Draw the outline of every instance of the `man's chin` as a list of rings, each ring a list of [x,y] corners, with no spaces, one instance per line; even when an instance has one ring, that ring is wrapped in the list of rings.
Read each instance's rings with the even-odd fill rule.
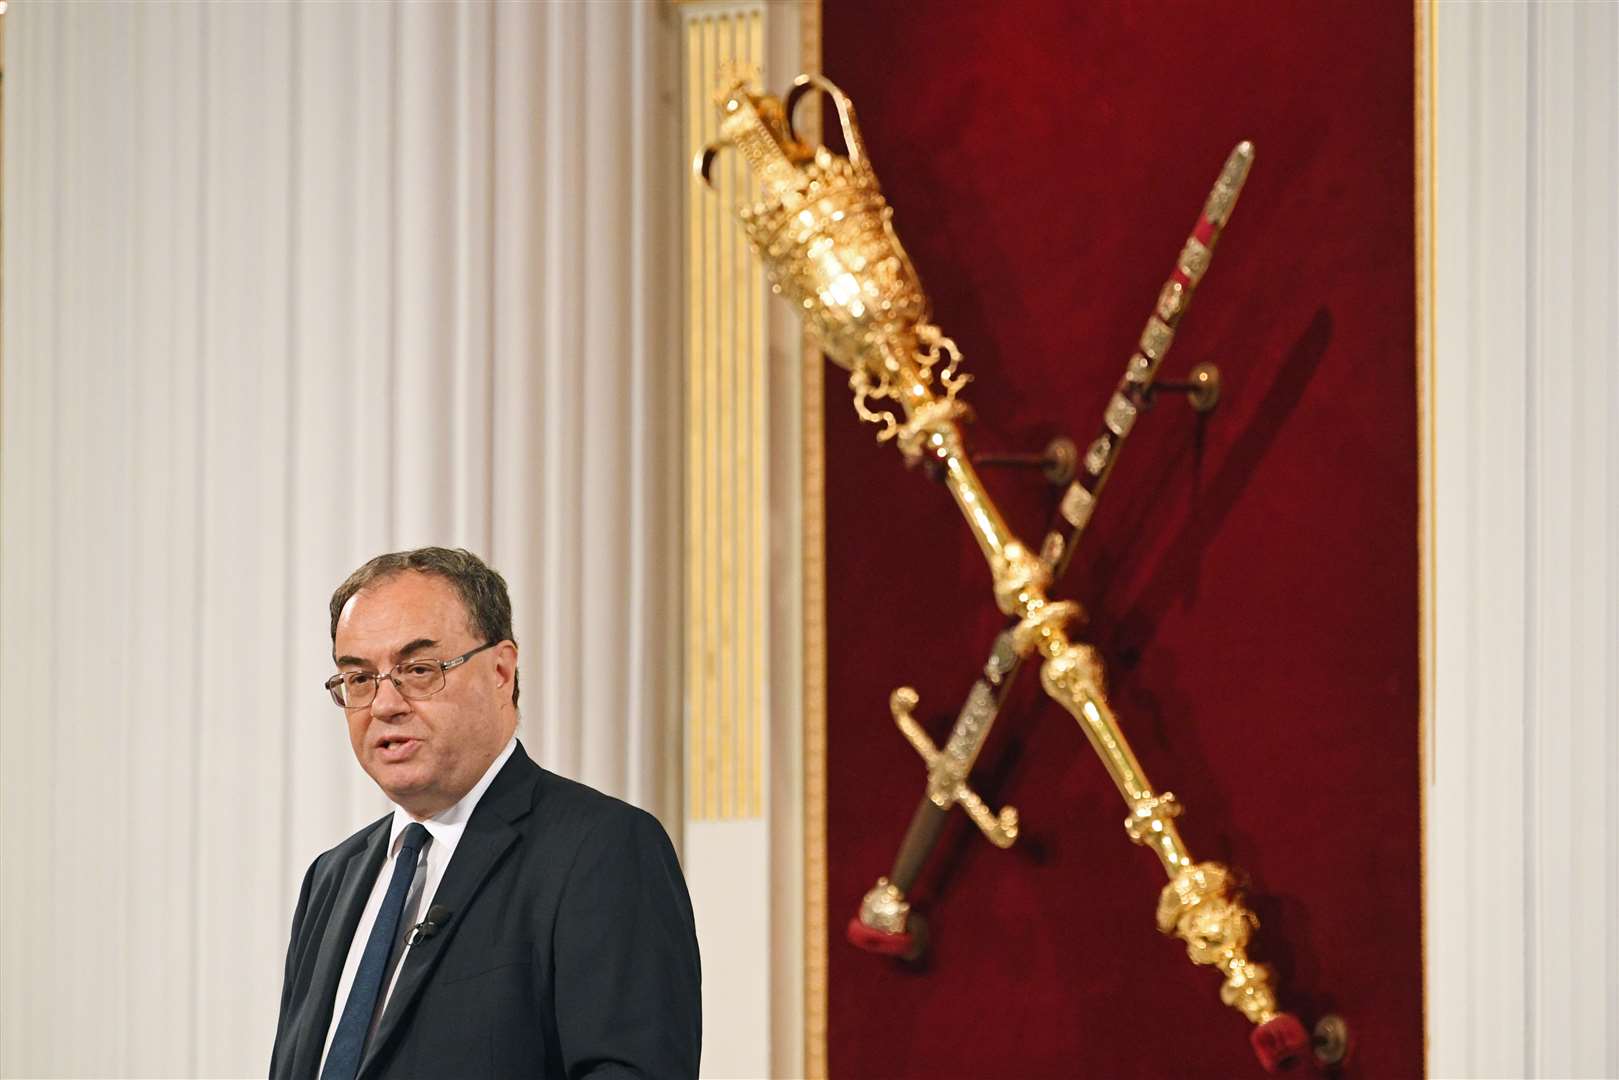
[[[379,788],[396,804],[411,810],[411,803],[418,802],[432,790],[432,775],[416,761],[410,761],[393,764],[373,761],[367,771]]]

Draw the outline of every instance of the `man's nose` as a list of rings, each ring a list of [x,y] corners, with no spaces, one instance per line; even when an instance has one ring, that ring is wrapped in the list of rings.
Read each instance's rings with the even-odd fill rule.
[[[398,716],[409,710],[408,702],[400,692],[399,688],[390,677],[384,676],[379,679],[370,709],[374,717],[382,718]]]

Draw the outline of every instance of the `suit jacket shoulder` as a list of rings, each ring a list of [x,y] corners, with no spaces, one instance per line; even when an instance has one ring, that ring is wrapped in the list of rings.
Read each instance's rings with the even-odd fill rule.
[[[593,838],[620,838],[646,830],[667,836],[660,822],[647,811],[584,784],[548,771],[535,764],[536,781],[531,809],[534,816],[533,828],[550,843],[583,846]]]

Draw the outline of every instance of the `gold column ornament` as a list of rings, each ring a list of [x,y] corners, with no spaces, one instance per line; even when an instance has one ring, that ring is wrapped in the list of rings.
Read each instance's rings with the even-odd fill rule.
[[[684,458],[687,491],[684,531],[686,609],[694,614],[684,636],[683,684],[686,688],[685,791],[689,818],[699,821],[757,819],[764,813],[764,741],[769,546],[766,477],[766,327],[770,298],[746,251],[746,238],[718,202],[694,187],[686,199]],[[709,74],[722,58],[756,67],[764,58],[764,12],[744,7],[682,10],[687,153],[694,153],[718,133],[718,123],[710,104]],[[723,180],[745,191],[753,189],[741,162],[728,162]]]
[[[762,94],[735,73],[721,72],[719,140],[697,154],[693,169],[705,182],[720,148],[735,147],[758,181],[758,198],[737,209],[751,246],[764,262],[772,290],[798,309],[812,338],[832,361],[847,370],[857,413],[879,427],[878,442],[893,441],[908,464],[930,462],[948,487],[990,566],[996,604],[1014,621],[1007,638],[1015,656],[1039,661],[1044,691],[1075,717],[1130,809],[1125,825],[1131,839],[1154,850],[1169,877],[1158,904],[1158,928],[1183,940],[1194,963],[1215,965],[1225,977],[1221,997],[1255,1024],[1252,1043],[1267,1069],[1286,1067],[1309,1046],[1298,1019],[1278,1011],[1269,968],[1249,960],[1245,949],[1257,919],[1244,904],[1233,871],[1219,864],[1193,861],[1174,823],[1181,809],[1171,793],[1154,791],[1107,702],[1101,661],[1092,647],[1069,639],[1066,627],[1081,613],[1076,603],[1049,598],[1053,565],[1012,533],[965,454],[959,422],[969,411],[957,395],[968,382],[957,347],[930,319],[928,299],[898,237],[863,140],[851,100],[821,76],[799,76],[784,99]],[[1172,341],[1187,298],[1208,267],[1214,243],[1236,200],[1252,159],[1252,145],[1243,142],[1232,153],[1153,311],[1106,416],[1106,429],[1084,453],[1083,470],[1096,482],[1104,478],[1143,401],[1129,389],[1147,387]],[[1016,813],[992,814],[965,782],[994,712],[968,706],[945,750],[936,749],[910,716],[916,695],[902,688],[890,703],[897,722],[929,766],[928,800],[943,810],[959,801],[991,840],[1004,847],[1016,839]],[[793,127],[793,108],[811,90],[823,90],[834,104],[848,152],[843,156],[800,139]],[[883,878],[864,900],[858,922],[880,932],[902,932],[910,907],[900,887]],[[1096,483],[1064,510],[1070,518],[1087,517]]]

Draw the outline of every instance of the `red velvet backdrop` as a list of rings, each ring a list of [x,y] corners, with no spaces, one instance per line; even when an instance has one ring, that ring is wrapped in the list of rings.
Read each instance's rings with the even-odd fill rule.
[[[1253,952],[1277,967],[1282,1001],[1308,1025],[1328,1010],[1348,1017],[1360,1043],[1347,1077],[1419,1076],[1423,1057],[1420,866],[1417,410],[1415,353],[1413,7],[1408,3],[887,3],[824,0],[825,72],[854,98],[874,162],[942,327],[965,350],[977,420],[967,435],[977,451],[1037,451],[1057,433],[1084,445],[1225,154],[1243,137],[1257,144],[1256,168],[1160,377],[1174,379],[1199,360],[1221,365],[1225,398],[1206,423],[1171,397],[1136,424],[1070,575],[1052,591],[1085,602],[1110,671],[1113,703],[1151,779],[1185,803],[1182,832],[1194,855],[1246,868],[1261,926]],[[1218,976],[1153,927],[1161,867],[1123,834],[1124,805],[1075,723],[1024,676],[983,755],[975,781],[992,805],[1016,804],[1026,831],[1012,851],[993,850],[957,813],[914,897],[932,923],[932,962],[921,972],[855,950],[841,936],[864,891],[887,869],[923,786],[923,767],[887,717],[892,687],[912,683],[939,741],[1003,622],[992,603],[988,570],[950,498],[855,420],[842,374],[827,365],[830,1065],[834,1077],[1259,1076],[1244,1019],[1218,1001]],[[1037,541],[1051,504],[1037,473],[986,475],[1015,530]]]

